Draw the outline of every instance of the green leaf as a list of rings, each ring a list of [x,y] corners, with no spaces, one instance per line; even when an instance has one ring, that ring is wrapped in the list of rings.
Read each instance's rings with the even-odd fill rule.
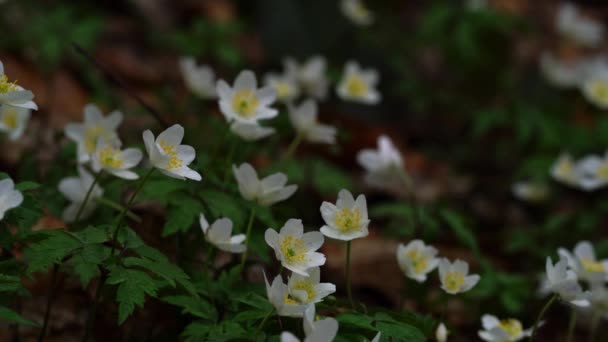
[[[161,262],[157,260],[152,260],[140,258],[130,257],[123,260],[124,265],[131,267],[140,267],[150,271],[167,281],[172,287],[176,287],[177,283],[181,285],[193,295],[197,296],[194,286],[190,281],[189,276],[181,269],[179,267],[168,262]]]
[[[38,326],[40,325],[36,323],[23,317],[16,312],[4,306],[0,306],[0,321],[4,320],[5,321],[11,322],[23,325],[34,326]]]
[[[0,292],[16,292],[22,288],[21,281],[20,277],[3,274],[0,274]]]
[[[470,248],[478,259],[481,260],[481,253],[475,235],[466,225],[462,216],[455,212],[451,210],[447,209],[440,210],[440,214],[450,227],[459,240],[467,247]]]
[[[323,194],[337,194],[342,189],[353,189],[353,183],[348,174],[339,168],[323,160],[317,160],[313,162],[313,173],[312,180],[315,187]]]
[[[38,189],[40,186],[40,184],[35,182],[27,181],[23,182],[22,182],[15,185],[15,189],[21,191],[21,192]]]
[[[175,296],[167,296],[162,298],[162,300],[168,303],[182,308],[182,314],[189,314],[196,317],[213,321],[215,321],[217,314],[215,308],[208,302],[200,298],[196,298],[188,296],[177,295]]]
[[[65,257],[75,250],[83,246],[79,240],[62,230],[55,230],[44,233],[49,236],[49,237],[31,245],[25,252],[25,256],[28,263],[28,267],[27,272],[30,273],[47,270],[50,265],[61,262],[60,261]]]
[[[185,232],[189,230],[202,211],[202,205],[197,200],[180,195],[179,200],[173,200],[172,205],[169,210],[162,235],[163,237],[176,233],[180,231]]]
[[[74,268],[74,272],[79,276],[83,288],[87,287],[88,283],[92,279],[100,274],[99,267],[110,255],[110,248],[102,245],[87,245],[82,250],[75,254],[71,261]]]
[[[242,229],[244,232],[246,222],[246,218],[248,214],[246,210],[243,209],[243,202],[240,197],[236,198],[225,193],[217,191],[205,191],[202,196],[206,203],[207,203],[212,216],[215,219],[222,217],[228,217],[233,221],[235,229]],[[211,220],[211,216],[206,219]]]
[[[155,281],[147,273],[137,270],[127,269],[120,267],[113,267],[110,272],[107,283],[111,285],[118,285],[116,295],[116,299],[119,304],[118,324],[121,325],[133,312],[136,306],[143,307],[145,300],[145,295],[156,297],[158,289]]]

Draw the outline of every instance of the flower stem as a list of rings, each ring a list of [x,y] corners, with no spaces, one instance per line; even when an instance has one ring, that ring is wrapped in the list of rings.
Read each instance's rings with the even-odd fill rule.
[[[534,324],[530,339],[531,342],[535,340],[536,335],[540,322],[544,316],[545,314],[553,303],[558,297],[558,294],[553,294],[543,307],[540,312]]]
[[[274,307],[272,310],[268,312],[268,313],[264,318],[256,330],[254,337],[254,341],[256,341],[259,334],[262,330],[264,326],[267,321],[271,316],[274,312]]]
[[[348,299],[351,307],[354,311],[355,308],[352,296],[351,284],[350,275],[350,263],[351,245],[351,241],[347,241],[346,256],[346,275],[347,293]]]
[[[92,193],[94,188],[99,181],[99,180],[102,173],[101,171],[95,175],[93,183],[91,185],[87,191],[87,192],[84,199],[79,208],[74,220],[74,222],[77,222],[80,218]]]
[[[593,342],[596,340],[597,330],[601,318],[601,314],[597,312],[594,312],[592,318],[591,322],[590,333],[588,339],[589,342]]]
[[[125,209],[125,207],[109,199],[101,197],[100,197],[95,200],[97,201],[101,204],[113,209],[117,211],[121,211]],[[137,215],[131,211],[127,211],[126,216],[132,220],[138,223],[142,222],[141,221],[141,218]]]
[[[223,187],[225,187],[232,169],[231,166],[234,155],[237,145],[237,140],[233,140],[231,144],[231,145],[230,149],[226,158],[225,166],[225,170],[222,184],[225,186]]]
[[[297,149],[303,138],[303,136],[301,133],[297,133],[293,140],[290,144],[283,158],[285,160],[286,160],[290,159]]]
[[[255,209],[253,206],[250,211],[250,214],[246,231],[246,235],[245,246],[246,248],[242,255],[240,267],[242,273],[243,272],[245,264],[247,258],[247,254],[249,249],[249,243],[253,222],[255,215]]]
[[[569,323],[568,328],[567,337],[566,341],[569,342],[571,342],[576,324],[577,318],[577,313],[576,309],[573,308],[571,311]]]
[[[38,338],[38,342],[43,341],[45,336],[48,325],[53,302],[55,298],[55,293],[57,285],[57,277],[59,266],[59,264],[55,264],[53,267],[51,283],[47,297],[47,302],[46,307],[43,324],[41,331]]]

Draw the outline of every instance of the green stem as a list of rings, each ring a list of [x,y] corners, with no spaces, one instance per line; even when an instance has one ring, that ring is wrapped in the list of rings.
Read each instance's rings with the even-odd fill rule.
[[[268,313],[264,318],[256,330],[254,337],[254,341],[256,341],[259,334],[262,330],[264,326],[267,321],[271,316],[274,312],[274,307],[272,310],[268,312]]]
[[[540,322],[550,307],[559,296],[557,295],[559,294],[553,294],[543,307],[540,312],[534,324],[530,339],[530,342],[534,341],[536,336],[537,330],[539,326]]]
[[[51,283],[47,297],[47,302],[46,307],[43,324],[41,331],[38,338],[38,342],[43,341],[47,330],[51,311],[53,302],[55,298],[55,294],[57,282],[57,277],[59,266],[59,264],[55,264],[53,267]]]
[[[297,133],[293,140],[290,144],[283,158],[285,160],[286,160],[290,159],[297,149],[303,138],[303,136],[301,133]]]
[[[231,168],[232,161],[236,148],[237,144],[237,140],[233,140],[228,154],[226,158],[225,166],[225,170],[222,184],[225,187],[231,173],[232,167]]]
[[[76,216],[74,220],[74,222],[78,222],[90,197],[94,188],[99,181],[99,180],[102,173],[101,171],[95,175],[93,183],[92,183],[87,192],[84,199],[79,208]]]
[[[96,199],[99,203],[113,209],[117,211],[121,211],[125,209],[125,207],[109,199],[102,197],[100,197]],[[132,220],[138,223],[142,221],[140,217],[134,213],[130,211],[127,211],[126,216]]]
[[[592,317],[591,324],[590,333],[588,339],[589,342],[594,342],[596,339],[597,332],[597,328],[598,328],[601,316],[601,314],[597,312],[595,312]]]
[[[105,284],[107,278],[106,274],[103,274],[99,282],[96,290],[93,304],[90,309],[86,324],[85,333],[83,340],[85,342],[89,340],[91,335],[94,324],[96,313],[97,307],[101,297],[101,290]]]
[[[348,299],[351,307],[354,311],[355,308],[352,296],[351,284],[350,275],[350,265],[351,245],[351,241],[347,241],[346,256],[346,275],[347,293]]]
[[[247,255],[249,248],[249,243],[251,232],[252,227],[255,215],[255,207],[251,207],[250,214],[246,231],[246,235],[245,246],[246,248],[242,255],[240,267],[241,272],[243,272],[246,260],[247,260]]]
[[[112,242],[111,256],[113,256],[116,249],[116,244],[118,236],[121,226],[121,224],[127,212],[130,208],[134,200],[138,194],[143,188],[144,185],[151,175],[154,172],[155,168],[151,168],[146,174],[140,182],[138,186],[129,199],[126,205],[119,215],[116,222],[113,235]]]
[[[575,308],[574,307],[571,311],[569,323],[568,328],[567,337],[566,341],[569,342],[571,342],[575,328],[577,319],[577,312]]]

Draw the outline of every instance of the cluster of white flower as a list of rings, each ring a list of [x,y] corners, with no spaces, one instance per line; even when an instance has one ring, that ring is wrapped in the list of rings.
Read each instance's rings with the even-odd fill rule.
[[[22,136],[27,126],[31,114],[31,110],[38,110],[37,104],[33,101],[34,96],[32,92],[23,88],[15,82],[11,82],[5,73],[3,63],[0,61],[0,132],[6,132],[10,140],[16,140]]]
[[[552,177],[558,182],[586,191],[593,191],[608,185],[608,156],[588,155],[577,161],[574,160],[570,154],[562,153],[553,165],[550,172]]]
[[[579,88],[586,99],[600,109],[608,109],[608,61],[601,55],[587,56],[573,60],[559,58],[550,52],[544,52],[540,59],[540,69],[548,81],[555,86],[561,88]],[[556,31],[568,41],[586,48],[598,48],[604,40],[605,30],[601,23],[583,15],[575,5],[570,3],[562,3],[558,9],[555,22]]]

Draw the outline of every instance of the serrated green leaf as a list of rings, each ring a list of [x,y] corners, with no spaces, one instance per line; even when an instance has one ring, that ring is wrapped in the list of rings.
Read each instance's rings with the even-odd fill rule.
[[[188,296],[178,296],[167,296],[162,298],[162,300],[168,303],[182,308],[182,313],[192,315],[199,318],[215,321],[217,314],[214,307],[208,302],[200,298],[196,298]]]
[[[173,205],[169,209],[162,236],[167,236],[181,231],[185,232],[189,230],[199,216],[203,209],[201,204],[197,200],[186,197],[180,197],[179,202],[178,200],[172,201]]]
[[[100,274],[99,267],[110,255],[110,248],[102,245],[87,245],[75,255],[71,260],[75,272],[79,277],[83,288],[87,286],[91,279],[92,279]]]
[[[133,312],[136,306],[143,307],[146,295],[153,297],[157,296],[158,287],[155,281],[149,275],[142,271],[131,269],[127,269],[120,267],[113,267],[110,272],[107,283],[111,285],[118,285],[116,295],[116,299],[119,305],[118,325],[121,325]]]
[[[123,260],[123,264],[130,267],[140,267],[149,271],[157,275],[165,280],[174,288],[178,283],[185,288],[188,292],[194,296],[198,296],[195,287],[190,281],[190,277],[179,267],[168,262],[161,262],[163,261],[145,259],[141,258],[130,257]]]
[[[81,242],[74,237],[61,230],[54,230],[47,233],[49,237],[43,240],[33,244],[25,251],[25,256],[28,263],[28,267],[27,272],[30,273],[47,270],[50,265],[61,262],[60,261],[65,257],[75,250],[83,246]]]

